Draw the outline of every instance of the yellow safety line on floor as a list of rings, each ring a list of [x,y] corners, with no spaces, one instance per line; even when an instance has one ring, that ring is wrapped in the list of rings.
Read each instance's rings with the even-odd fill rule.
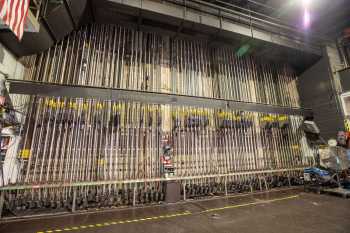
[[[293,199],[299,197],[299,195],[292,195],[294,196],[283,197],[285,198],[280,198],[265,200],[254,202],[242,204],[233,205],[217,208],[207,209],[200,212],[200,213],[204,213],[218,211],[228,209],[237,208],[254,205],[258,205],[261,204],[274,202],[284,200]]]
[[[93,224],[89,225],[85,225],[70,227],[68,227],[60,229],[56,229],[41,231],[36,232],[38,233],[46,233],[63,232],[68,231],[81,230],[91,228],[104,227],[112,225],[130,223],[146,221],[162,219],[167,218],[171,218],[175,217],[184,216],[192,214],[190,211],[186,211],[180,213],[164,215],[148,217],[136,219],[126,220],[113,221],[109,222]]]
[[[193,213],[189,211],[185,211],[185,212],[173,214],[163,215],[150,217],[146,217],[137,219],[125,220],[121,220],[95,224],[76,226],[63,228],[61,229],[56,229],[41,231],[35,232],[38,233],[46,233],[63,232],[68,231],[81,230],[90,228],[103,227],[119,224],[123,224],[130,223],[147,221],[154,220],[170,218],[178,217],[181,216],[192,215]],[[226,206],[218,208],[207,209],[197,213],[205,213],[223,210],[228,209],[238,208],[248,206],[274,202],[279,201],[297,198],[300,196],[298,195],[295,195],[291,196],[280,198],[265,200],[254,202],[249,203],[241,204]]]

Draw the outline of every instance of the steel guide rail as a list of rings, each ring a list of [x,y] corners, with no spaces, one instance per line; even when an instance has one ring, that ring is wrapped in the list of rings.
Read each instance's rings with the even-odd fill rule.
[[[60,43],[40,54],[29,57],[23,59],[28,67],[28,71],[25,75],[25,80],[49,83],[103,87],[160,92],[183,95],[211,97],[240,101],[261,103],[299,108],[299,97],[296,91],[296,77],[293,71],[287,64],[269,64],[246,54],[239,54],[231,48],[210,48],[206,42],[177,39],[117,26],[93,24],[73,33]],[[165,75],[169,80],[164,82]]]
[[[301,168],[285,169],[269,170],[257,171],[243,172],[239,172],[223,174],[205,175],[197,176],[179,177],[159,178],[145,179],[125,180],[117,181],[113,180],[109,181],[99,181],[85,182],[65,183],[34,185],[16,185],[10,186],[0,187],[0,191],[22,190],[27,189],[36,189],[49,188],[70,187],[93,186],[101,185],[120,184],[133,184],[149,182],[153,182],[176,181],[183,181],[196,179],[211,178],[229,177],[231,176],[252,175],[265,174],[274,173],[278,174],[279,173],[294,171],[303,171],[305,167]]]
[[[7,79],[9,86],[9,92],[13,94],[34,95],[52,97],[58,97],[62,96],[74,98],[95,98],[101,100],[111,100],[136,101],[151,104],[165,104],[191,106],[209,108],[217,107],[247,111],[253,111],[267,113],[295,115],[312,116],[312,110],[307,108],[301,108],[287,107],[276,105],[258,103],[241,101],[236,101],[228,99],[203,97],[186,95],[173,94],[156,92],[132,90],[109,88],[74,85],[68,85],[49,83],[43,83],[34,81],[30,81],[11,79]]]
[[[301,117],[227,110],[198,108],[180,106],[172,107],[171,112],[166,111],[168,106],[151,105],[135,102],[102,101],[90,99],[72,99],[65,97],[48,98],[32,96],[27,113],[27,123],[24,127],[22,149],[19,154],[20,168],[15,186],[10,185],[1,190],[7,192],[9,203],[21,203],[25,206],[43,206],[42,202],[53,201],[61,206],[72,198],[72,188],[79,188],[79,192],[74,191],[74,196],[85,199],[99,193],[96,197],[108,196],[113,199],[123,197],[130,201],[125,195],[131,190],[140,189],[130,196],[143,195],[144,190],[157,190],[157,200],[163,195],[162,184],[166,179],[162,178],[160,167],[160,142],[165,131],[161,127],[164,113],[171,114],[170,126],[170,137],[174,151],[174,164],[177,176],[169,180],[179,180],[184,184],[183,192],[191,196],[209,192],[209,186],[216,187],[218,184],[220,190],[227,190],[226,183],[240,182],[238,187],[250,187],[251,183],[258,184],[257,174],[270,176],[277,173],[285,179],[313,162],[301,154],[299,143],[300,133],[298,127]]]
[[[11,212],[35,209],[81,209],[99,206],[114,206],[152,203],[164,200],[166,181],[175,180],[181,182],[181,195],[186,199],[218,194],[262,190],[262,182],[268,188],[300,184],[302,169],[313,164],[312,156],[308,156],[314,152],[303,143],[303,132],[299,129],[304,116],[311,114],[310,110],[300,108],[296,86],[297,78],[289,66],[282,64],[267,64],[247,55],[240,57],[230,48],[209,48],[205,42],[177,39],[117,26],[93,24],[73,33],[61,42],[41,54],[23,59],[26,64],[25,81],[10,80],[10,92],[28,96],[25,106],[25,121],[21,129],[21,140],[18,153],[12,155],[18,162],[10,168],[17,176],[6,182],[7,186],[0,189],[2,194],[0,202],[5,204],[5,210]],[[167,180],[162,172],[163,164],[161,160],[165,146],[170,146],[176,175]]]
[[[20,182],[29,182],[38,183],[59,180],[101,179],[120,178],[118,166],[123,166],[121,171],[123,179],[131,179],[136,176],[146,176],[145,172],[150,171],[152,176],[159,176],[159,168],[144,167],[149,156],[157,158],[159,151],[160,134],[165,131],[160,128],[164,108],[157,105],[145,105],[141,103],[72,99],[58,97],[54,98],[32,97],[37,100],[30,105],[27,124],[24,129],[25,135],[22,148],[22,161],[28,163],[27,173],[19,177]],[[216,109],[192,108],[177,107],[172,110],[172,119],[168,124],[172,125],[171,136],[176,153],[180,158],[187,154],[195,155],[178,165],[193,165],[198,175],[199,170],[207,173],[206,164],[213,165],[208,156],[209,143],[217,143],[209,147],[218,149],[214,153],[216,162],[215,166],[217,170],[211,171],[217,173],[226,173],[234,168],[225,167],[229,164],[241,164],[235,169],[255,170],[260,168],[253,154],[259,154],[257,145],[265,135],[273,140],[265,145],[271,152],[276,153],[273,163],[268,166],[278,168],[286,166],[295,159],[301,156],[300,151],[292,157],[280,157],[280,154],[293,153],[293,146],[299,146],[299,140],[293,136],[298,133],[298,128],[301,118],[295,116],[275,115],[271,114],[265,115],[255,112],[244,112]],[[227,157],[232,156],[231,149],[238,150],[236,154],[246,154],[248,159]],[[180,167],[179,172],[183,169],[187,171],[193,169],[189,167]],[[181,135],[183,141],[175,140]],[[158,167],[157,161],[151,160],[149,165],[155,162]],[[153,143],[148,144],[148,139],[152,139]],[[232,135],[236,133],[239,137]]]

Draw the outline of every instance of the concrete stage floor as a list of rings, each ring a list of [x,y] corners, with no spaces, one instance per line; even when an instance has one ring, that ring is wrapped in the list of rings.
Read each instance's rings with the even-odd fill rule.
[[[116,233],[120,232],[125,233],[137,232],[144,233],[180,233],[184,232],[199,233],[350,233],[350,200],[332,196],[306,193],[293,189],[292,190],[276,191],[265,194],[261,194],[234,196],[205,200],[190,201],[183,203],[138,208],[120,209],[114,209],[102,212],[72,214],[70,215],[11,221],[0,223],[0,233],[52,233],[56,232],[79,233]]]

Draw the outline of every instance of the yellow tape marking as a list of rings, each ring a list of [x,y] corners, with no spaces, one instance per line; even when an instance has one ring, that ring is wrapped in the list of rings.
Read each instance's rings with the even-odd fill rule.
[[[283,200],[292,199],[299,197],[299,195],[295,195],[293,196],[292,196],[281,198],[266,200],[255,202],[248,203],[236,205],[226,206],[221,208],[217,208],[209,209],[203,211],[200,213],[212,212],[227,209],[237,208],[249,206],[253,205],[257,205],[261,204],[274,202]]]
[[[181,213],[157,216],[144,218],[114,222],[99,224],[85,226],[66,228],[62,229],[64,230],[59,229],[53,230],[48,230],[44,232],[42,231],[36,233],[49,233],[65,231],[69,231],[73,230],[84,229],[88,227],[92,228],[95,227],[100,227],[118,224],[130,223],[134,222],[150,220],[165,218],[177,217],[178,216],[190,215],[193,213],[189,211],[184,211],[186,212]],[[257,205],[266,203],[270,203],[278,201],[292,199],[297,198],[300,196],[298,195],[295,195],[286,197],[267,200],[261,200],[261,201],[242,204],[227,206],[222,207],[218,208],[215,208],[204,210],[198,213],[205,213],[223,210],[228,209],[244,207],[253,205]]]

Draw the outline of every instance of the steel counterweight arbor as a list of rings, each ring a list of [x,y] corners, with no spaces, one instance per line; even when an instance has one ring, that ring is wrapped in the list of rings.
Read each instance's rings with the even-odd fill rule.
[[[222,106],[201,106],[161,103],[152,103],[141,100],[122,100],[93,97],[75,98],[63,95],[52,97],[36,95],[31,95],[26,112],[26,122],[22,125],[23,139],[18,153],[19,171],[15,185],[1,188],[6,210],[11,212],[45,208],[76,210],[102,206],[114,206],[156,203],[164,200],[163,182],[169,180],[161,176],[162,135],[168,135],[172,146],[175,175],[171,180],[178,180],[182,185],[181,195],[184,199],[212,195],[268,189],[297,183],[303,168],[314,162],[302,152],[309,149],[301,143],[303,134],[299,129],[303,116],[234,109],[229,105],[235,101],[240,101],[265,104],[269,106],[277,105],[292,108],[300,108],[296,85],[297,79],[289,65],[264,63],[253,57],[237,57],[231,48],[209,48],[205,42],[171,38],[117,26],[96,24],[82,28],[42,54],[26,58],[28,66],[25,79],[36,82],[109,88],[119,88],[118,90],[152,91],[171,95],[185,95],[224,99],[228,103]]]

